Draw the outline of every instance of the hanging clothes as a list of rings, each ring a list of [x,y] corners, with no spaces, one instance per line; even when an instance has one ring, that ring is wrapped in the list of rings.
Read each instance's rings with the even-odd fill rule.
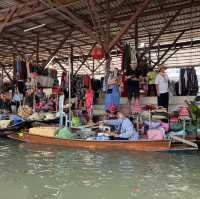
[[[19,57],[16,61],[16,72],[17,76],[19,76],[21,71],[21,61]]]
[[[86,92],[85,96],[86,108],[86,109],[89,115],[90,114],[91,116],[93,101],[93,95],[94,97],[93,91],[94,90],[90,89]]]
[[[189,71],[188,69],[189,74],[188,81],[189,88],[188,91],[189,89],[188,94],[192,96],[198,95],[197,94],[199,89],[198,80],[196,73],[196,71],[193,66],[192,69],[191,67]]]
[[[185,70],[183,67],[180,71],[179,86],[179,94],[180,96],[184,96],[191,95],[189,96],[196,95],[197,95],[199,87],[198,86],[198,81],[196,73],[196,69],[195,71],[194,67],[190,67],[192,68],[186,68]]]
[[[31,71],[30,64],[31,66],[31,61],[27,59],[26,62],[27,78],[31,78]]]
[[[67,72],[63,71],[61,78],[61,88],[63,91],[67,91],[69,86],[69,77],[67,76],[69,76]]]
[[[89,75],[84,75],[83,78],[83,85],[89,87],[91,86],[91,79]]]

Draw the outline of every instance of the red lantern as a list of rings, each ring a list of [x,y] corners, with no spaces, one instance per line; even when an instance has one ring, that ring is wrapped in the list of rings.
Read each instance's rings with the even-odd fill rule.
[[[97,46],[96,47],[95,46],[91,52],[91,55],[93,59],[101,59],[105,57],[105,54],[102,48]]]

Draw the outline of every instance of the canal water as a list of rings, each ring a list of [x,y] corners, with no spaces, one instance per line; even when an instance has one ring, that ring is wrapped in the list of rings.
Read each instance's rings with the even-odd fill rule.
[[[20,143],[4,139],[0,139],[0,199],[129,199],[133,198],[142,199],[200,199],[200,156],[197,152],[183,153],[157,153],[125,152],[101,152],[103,151],[94,152],[83,150],[70,150],[46,146],[39,146]]]

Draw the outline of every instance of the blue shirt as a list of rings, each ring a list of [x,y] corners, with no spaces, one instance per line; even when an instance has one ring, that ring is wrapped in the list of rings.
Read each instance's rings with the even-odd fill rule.
[[[126,138],[134,140],[138,140],[139,139],[139,135],[136,131],[131,121],[127,118],[123,119],[109,120],[105,120],[104,122],[106,125],[117,126],[117,129],[119,133],[119,137],[122,138]]]

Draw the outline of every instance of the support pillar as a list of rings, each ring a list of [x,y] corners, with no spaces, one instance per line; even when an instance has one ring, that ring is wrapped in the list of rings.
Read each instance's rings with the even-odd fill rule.
[[[149,49],[149,66],[151,69],[151,49]],[[149,33],[149,46],[151,43],[151,35]]]
[[[16,56],[14,54],[13,59],[13,79],[16,79]]]
[[[107,90],[108,81],[110,70],[111,58],[109,54],[110,53],[106,53],[105,58],[106,58],[105,71],[105,89]]]
[[[39,63],[39,34],[37,34],[36,39],[37,39],[36,42],[37,40],[36,45],[36,63],[38,67]]]
[[[71,72],[72,77],[74,73],[73,60],[73,45],[71,45],[70,48],[70,60]]]
[[[138,54],[138,19],[135,24],[135,49]]]

